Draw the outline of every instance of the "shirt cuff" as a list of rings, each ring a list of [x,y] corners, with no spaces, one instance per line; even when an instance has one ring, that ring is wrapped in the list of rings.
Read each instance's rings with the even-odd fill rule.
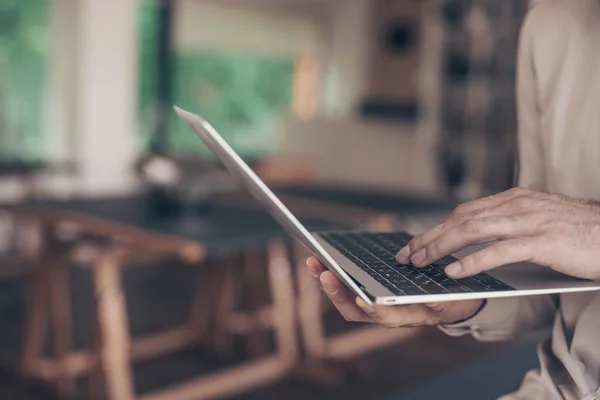
[[[461,336],[469,334],[473,335],[476,339],[494,339],[495,336],[504,336],[506,328],[514,317],[518,310],[519,305],[518,298],[507,298],[505,299],[488,299],[480,310],[474,314],[471,318],[456,323],[439,325],[439,329],[451,336]]]

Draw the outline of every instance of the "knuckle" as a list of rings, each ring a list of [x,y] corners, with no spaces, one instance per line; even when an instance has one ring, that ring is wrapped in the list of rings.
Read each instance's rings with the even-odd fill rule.
[[[459,226],[467,219],[466,215],[456,215],[448,221],[447,226],[447,228],[451,228],[454,227]]]
[[[541,209],[541,211],[533,213],[529,217],[529,222],[534,225],[544,228],[547,228],[551,226],[555,220],[555,216],[551,213],[546,210]]]
[[[507,244],[503,243],[501,243],[497,245],[495,251],[497,256],[503,258],[509,255],[510,253],[510,248]]]
[[[554,231],[556,227],[559,224],[552,218],[543,218],[538,225],[543,233],[548,233]]]
[[[466,213],[469,209],[470,208],[469,203],[465,203],[461,204],[456,207],[455,208],[451,215],[453,214],[456,215],[460,215]]]
[[[486,208],[478,208],[471,211],[470,215],[474,217],[479,216],[486,213]]]
[[[515,241],[515,247],[517,248],[520,253],[526,255],[530,251],[532,247],[532,243],[531,239],[527,238],[522,238]]]
[[[461,265],[465,272],[471,273],[479,271],[481,264],[482,258],[480,252],[478,252],[470,255],[462,259],[461,260]]]
[[[534,255],[531,249],[532,249],[531,244],[531,240],[527,239],[518,239],[513,244],[514,248],[510,250],[507,250],[507,254],[509,251],[513,251],[516,253],[514,255],[521,261],[529,262],[533,261]]]
[[[345,321],[350,322],[356,322],[356,318],[354,318],[354,317],[347,314],[342,313],[342,317],[343,317]]]
[[[430,258],[439,254],[440,250],[440,242],[437,240],[432,241],[434,242],[429,243],[426,247],[426,253],[429,258]]]
[[[524,188],[520,187],[514,187],[509,190],[509,192],[517,195],[524,194],[528,192],[528,190]]]
[[[531,209],[535,202],[534,200],[530,198],[525,196],[521,196],[513,200],[511,205],[518,210],[522,211]]]
[[[539,210],[546,213],[551,213],[553,208],[554,208],[554,202],[548,199],[543,199],[539,201],[538,202],[538,210]]]
[[[469,234],[474,234],[480,231],[482,227],[482,222],[485,220],[479,219],[470,219],[462,222],[460,227],[463,232]]]
[[[449,230],[450,229],[454,226],[454,217],[450,216],[451,217],[447,217],[440,225],[440,230],[444,232]]]
[[[518,187],[514,189],[514,194],[516,194],[518,196],[531,196],[536,194],[536,192],[527,188]]]
[[[460,261],[462,268],[466,271],[472,271],[474,262],[477,257],[475,254],[473,254],[462,258]]]
[[[421,247],[421,244],[423,240],[421,236],[418,236],[410,241],[408,244],[409,250],[410,248],[411,253],[415,251]]]

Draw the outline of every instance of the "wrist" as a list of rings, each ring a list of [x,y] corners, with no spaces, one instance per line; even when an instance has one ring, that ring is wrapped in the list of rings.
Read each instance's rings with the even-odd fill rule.
[[[484,309],[487,304],[487,299],[483,299],[479,304],[474,311],[467,316],[456,321],[443,324],[443,325],[448,326],[450,326],[460,324],[467,322],[475,317]]]

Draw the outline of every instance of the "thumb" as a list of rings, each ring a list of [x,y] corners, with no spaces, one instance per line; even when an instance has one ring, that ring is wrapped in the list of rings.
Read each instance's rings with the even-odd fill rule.
[[[430,309],[435,312],[442,312],[446,309],[446,305],[447,304],[438,302],[436,303],[427,303],[426,306]]]

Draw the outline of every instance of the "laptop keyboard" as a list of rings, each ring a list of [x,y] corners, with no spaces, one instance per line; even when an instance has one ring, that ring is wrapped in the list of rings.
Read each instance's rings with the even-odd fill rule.
[[[428,266],[421,268],[400,264],[396,261],[395,256],[400,249],[409,243],[412,237],[405,233],[321,233],[320,235],[340,252],[389,290],[396,295],[416,295],[506,291],[515,289],[484,273],[479,274],[472,277],[455,280],[447,276],[444,272],[444,268],[458,259],[451,256],[444,257]]]

